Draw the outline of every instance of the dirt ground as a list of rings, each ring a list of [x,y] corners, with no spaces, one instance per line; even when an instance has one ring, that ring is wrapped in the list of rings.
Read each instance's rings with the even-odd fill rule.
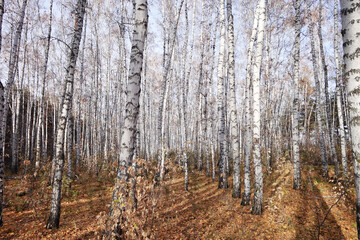
[[[229,179],[230,187],[224,190],[217,188],[217,182],[213,182],[202,172],[192,171],[188,193],[183,188],[184,179],[180,170],[168,173],[166,182],[159,187],[156,204],[153,210],[158,213],[145,223],[151,222],[151,238],[156,239],[315,239],[356,239],[357,235],[356,227],[354,197],[355,193],[353,186],[347,187],[338,182],[321,178],[318,169],[312,166],[303,166],[301,190],[296,191],[292,189],[292,166],[290,162],[283,162],[271,173],[264,173],[264,211],[262,216],[251,215],[251,206],[241,206],[241,199],[235,199],[231,197],[231,178]],[[62,211],[60,228],[56,230],[45,229],[45,224],[48,214],[51,192],[51,188],[46,186],[46,176],[40,177],[34,182],[31,178],[7,180],[5,184],[5,200],[6,204],[3,215],[4,224],[0,229],[0,239],[100,239],[101,232],[100,216],[105,215],[109,208],[113,183],[113,175],[101,175],[95,179],[85,174],[73,182],[71,188],[63,187]],[[345,187],[347,192],[338,200]]]

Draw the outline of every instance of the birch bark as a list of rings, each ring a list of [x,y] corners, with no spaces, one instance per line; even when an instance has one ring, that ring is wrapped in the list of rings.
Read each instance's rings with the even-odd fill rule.
[[[218,111],[218,130],[220,151],[219,152],[220,156],[219,163],[219,181],[218,188],[227,188],[226,158],[227,158],[226,153],[226,134],[225,130],[226,126],[225,119],[225,109],[224,88],[224,84],[225,78],[224,69],[225,61],[224,63],[225,49],[225,37],[226,31],[225,33],[226,28],[225,23],[225,0],[221,0],[219,9],[220,13],[220,36],[219,55],[217,75],[218,87],[217,105]]]
[[[1,131],[0,134],[0,226],[4,225],[3,224],[2,214],[3,210],[3,203],[4,185],[4,166],[3,147],[5,138],[3,133]],[[5,89],[0,80],[0,116],[3,116],[4,112],[5,93]]]
[[[183,53],[185,61],[183,63],[183,67],[182,88],[182,100],[181,104],[182,104],[181,110],[182,114],[182,120],[184,139],[182,157],[182,159],[184,163],[185,177],[184,184],[184,188],[187,192],[188,191],[189,179],[189,164],[187,154],[188,134],[187,117],[186,110],[187,106],[188,88],[188,84],[186,76],[186,71],[187,51],[187,47],[189,38],[188,15],[188,9],[187,0],[185,3],[185,17],[186,25],[185,42],[183,48]]]
[[[253,78],[253,96],[254,116],[253,135],[254,147],[253,156],[255,172],[255,177],[254,202],[252,208],[252,214],[258,215],[262,215],[263,195],[263,176],[261,159],[260,150],[260,136],[261,132],[260,127],[261,126],[260,105],[261,98],[260,93],[260,80],[261,76],[260,74],[261,68],[262,56],[264,41],[264,35],[266,20],[266,0],[259,0],[259,20],[258,31],[257,44],[255,53],[254,57]]]
[[[348,0],[341,0],[342,26],[345,68],[344,72],[344,76],[347,81],[346,89],[348,98],[350,121],[350,129],[351,139],[354,161],[354,174],[356,193],[356,214],[358,235],[358,239],[360,239],[360,81],[359,83],[360,75],[360,34],[359,36],[360,28],[360,4],[358,1]]]
[[[54,160],[55,166],[50,213],[50,215],[45,228],[52,229],[59,228],[61,203],[61,194],[62,176],[64,165],[64,142],[65,134],[66,120],[70,112],[73,98],[74,80],[75,69],[81,40],[85,10],[87,4],[87,0],[78,0],[75,11],[75,21],[74,30],[70,47],[70,50],[64,85],[64,92],[62,97],[62,101],[59,121],[56,134],[57,136],[55,154]]]
[[[165,133],[165,113],[167,101],[167,97],[169,90],[169,83],[168,85],[169,77],[168,79],[169,71],[171,66],[173,53],[175,44],[178,25],[184,0],[181,0],[180,4],[176,18],[176,22],[171,36],[172,36],[170,48],[169,52],[170,56],[166,59],[164,69],[163,79],[162,86],[162,92],[160,102],[159,114],[158,125],[160,130],[159,132],[160,136],[161,148],[162,149],[161,153],[160,172],[160,179],[163,180],[164,178],[165,156],[165,145],[164,147],[165,142],[164,135],[165,137],[164,131]]]
[[[247,55],[246,79],[245,98],[245,115],[244,120],[245,124],[244,159],[244,191],[241,204],[244,205],[249,205],[250,203],[251,188],[250,181],[250,165],[251,139],[251,119],[250,112],[251,114],[250,93],[252,77],[251,75],[254,50],[255,41],[257,36],[257,32],[259,21],[259,11],[260,3],[259,1],[255,9],[254,15],[254,19]]]
[[[341,161],[343,170],[343,174],[346,178],[348,175],[347,156],[346,153],[346,140],[344,126],[344,122],[343,109],[341,93],[342,83],[342,70],[340,64],[340,59],[339,42],[340,38],[339,25],[339,0],[335,0],[334,7],[334,49],[335,53],[336,75],[336,94],[337,110],[339,122],[340,141],[341,155]]]
[[[19,51],[19,47],[25,14],[27,0],[24,0],[23,3],[22,8],[15,35],[14,43],[11,50],[10,57],[9,66],[8,79],[6,87],[0,82],[0,134],[0,227],[3,223],[2,217],[3,205],[4,183],[4,147],[5,141],[6,123],[9,106],[8,103],[8,99],[10,95],[10,92],[14,82],[15,72],[15,64],[18,60]],[[4,0],[0,0],[0,50],[1,52],[2,29],[2,25],[4,10]]]
[[[295,7],[295,40],[294,47],[295,51],[294,58],[294,88],[293,92],[294,96],[293,98],[292,125],[292,145],[293,153],[294,175],[293,187],[296,191],[300,189],[301,179],[299,144],[299,130],[298,126],[299,110],[299,77],[300,71],[299,73],[300,55],[300,36],[301,32],[300,11],[300,0],[296,0]]]
[[[11,48],[9,63],[8,80],[5,88],[4,97],[5,102],[4,103],[4,114],[0,117],[2,117],[1,121],[2,133],[5,140],[6,122],[7,118],[10,104],[12,96],[12,90],[14,83],[19,59],[19,55],[21,40],[21,38],[27,3],[27,0],[23,0],[22,6],[19,19],[17,23],[15,35],[13,44]],[[11,131],[12,143],[12,168],[13,172],[17,172],[17,152],[15,148],[16,135],[16,121],[13,121],[12,120],[13,130]],[[16,119],[16,109],[13,113],[14,117],[14,120]],[[16,98],[16,93],[15,96]]]
[[[147,33],[148,11],[147,4],[147,0],[134,0],[134,26],[132,40],[132,45],[130,57],[129,74],[127,88],[125,92],[126,96],[125,114],[120,147],[120,158],[116,178],[115,187],[109,214],[112,216],[114,208],[122,208],[121,203],[119,201],[119,196],[121,188],[121,184],[128,180],[128,168],[132,165],[135,148],[136,135],[140,104],[139,105],[141,89],[141,74],[143,66],[143,56],[145,41]],[[118,232],[115,234],[121,234],[120,218],[114,223]]]
[[[230,120],[231,142],[231,147],[233,163],[233,188],[232,197],[237,198],[241,198],[241,190],[240,167],[239,140],[238,133],[238,127],[236,105],[236,95],[235,72],[234,44],[234,27],[232,9],[232,0],[227,0],[227,6],[228,28],[228,73],[230,89]]]
[[[0,51],[1,53],[2,43],[2,27],[3,17],[5,6],[5,0],[0,0]]]

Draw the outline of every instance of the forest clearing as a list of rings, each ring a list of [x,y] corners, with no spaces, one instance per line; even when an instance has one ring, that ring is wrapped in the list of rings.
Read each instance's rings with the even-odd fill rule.
[[[0,239],[260,239],[360,239],[360,0],[354,0],[138,0],[0,0]]]
[[[149,239],[319,239],[353,239],[357,236],[354,205],[355,193],[351,186],[346,195],[340,197],[343,190],[342,185],[337,182],[319,177],[319,168],[311,165],[304,165],[303,179],[304,185],[299,191],[292,190],[291,165],[289,161],[284,160],[279,162],[278,168],[269,175],[265,174],[264,185],[264,214],[260,216],[254,216],[250,214],[251,206],[241,206],[240,201],[231,197],[231,189],[218,189],[216,183],[207,178],[204,172],[193,171],[190,175],[189,192],[183,189],[184,178],[180,168],[175,166],[160,186],[152,188],[154,205],[150,204],[146,207],[152,210],[147,221],[142,220],[138,230],[145,229],[150,232]],[[57,230],[49,230],[44,228],[47,211],[43,206],[47,206],[50,200],[50,188],[46,186],[46,181],[33,183],[31,179],[14,179],[9,182],[5,197],[9,201],[3,214],[5,223],[0,232],[2,239],[100,239],[103,230],[104,216],[108,208],[111,197],[114,175],[101,175],[94,179],[90,176],[86,175],[74,181],[71,189],[64,190],[61,228]],[[141,209],[143,203],[138,202]],[[332,208],[327,217],[328,209]]]

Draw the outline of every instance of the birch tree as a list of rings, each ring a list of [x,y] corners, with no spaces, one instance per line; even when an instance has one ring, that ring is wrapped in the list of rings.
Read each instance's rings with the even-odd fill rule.
[[[186,25],[185,40],[183,48],[184,61],[183,64],[183,75],[181,85],[182,83],[182,103],[181,101],[182,107],[181,106],[182,116],[182,121],[184,138],[183,141],[183,149],[182,158],[184,163],[185,177],[184,184],[184,188],[187,192],[188,191],[189,179],[189,163],[187,155],[188,133],[186,109],[187,105],[188,91],[188,82],[186,76],[187,76],[186,65],[187,56],[188,51],[187,51],[189,36],[188,10],[188,5],[186,0],[185,5],[185,17]]]
[[[172,32],[171,37],[172,37],[169,49],[169,55],[167,59],[166,58],[164,64],[164,69],[162,87],[162,92],[160,101],[159,116],[158,122],[161,146],[161,151],[160,174],[160,178],[162,181],[164,177],[165,157],[165,145],[164,147],[165,141],[164,137],[165,125],[165,112],[167,104],[167,98],[169,90],[168,78],[169,72],[171,66],[173,53],[175,44],[178,25],[180,17],[181,10],[184,2],[184,0],[181,0],[179,8],[177,13],[175,25]]]
[[[46,228],[51,229],[55,229],[59,227],[61,208],[61,190],[63,173],[64,163],[64,142],[67,118],[72,109],[71,109],[73,97],[75,69],[79,51],[82,34],[84,18],[87,1],[85,0],[78,0],[75,9],[75,20],[74,27],[68,60],[68,65],[66,69],[66,73],[64,85],[64,89],[61,102],[60,118],[58,124],[56,136],[56,143],[54,160],[55,164],[54,178],[53,182],[51,206],[50,211],[50,215],[47,221]]]
[[[130,57],[129,74],[127,88],[125,92],[126,96],[125,115],[120,148],[120,156],[119,165],[117,171],[115,187],[113,194],[113,197],[110,209],[110,216],[112,216],[114,208],[122,208],[119,194],[121,194],[120,184],[128,180],[128,169],[132,164],[135,147],[137,124],[140,105],[139,106],[140,97],[141,75],[143,64],[143,56],[145,41],[147,33],[148,11],[147,4],[147,0],[134,0],[134,25],[132,37],[132,45]],[[115,221],[115,226],[118,232],[114,234],[121,234],[121,216]]]
[[[346,90],[348,95],[348,99],[350,118],[350,131],[353,154],[354,174],[356,194],[356,215],[358,235],[358,239],[360,239],[360,95],[360,81],[359,83],[360,75],[360,37],[359,33],[360,29],[360,5],[358,1],[346,0],[341,0],[342,26],[344,54],[344,61],[345,67],[344,72],[344,76],[347,82]]]
[[[299,66],[300,60],[300,36],[301,32],[300,11],[300,0],[296,0],[295,5],[295,35],[294,52],[295,50],[294,57],[294,85],[293,96],[294,94],[292,117],[292,142],[293,156],[294,172],[294,176],[293,189],[300,190],[301,178],[300,164],[299,143],[299,129],[298,125],[299,111],[299,78],[300,70]]]
[[[224,64],[225,50],[225,37],[226,31],[225,33],[226,28],[225,24],[225,0],[221,0],[219,9],[220,13],[220,35],[219,56],[217,73],[218,89],[217,103],[218,111],[218,122],[219,148],[219,152],[220,156],[219,163],[219,181],[218,188],[227,188],[226,158],[227,158],[226,140],[226,136],[225,112],[224,85],[224,80],[225,76],[224,72],[225,62]]]
[[[233,162],[233,191],[232,196],[235,198],[241,198],[241,190],[240,167],[239,140],[238,133],[237,115],[236,104],[236,95],[235,72],[234,44],[234,27],[232,9],[232,0],[227,0],[227,6],[228,28],[228,62],[229,70],[228,77],[229,75],[230,95],[230,119],[231,141],[231,147]]]
[[[22,33],[25,16],[27,3],[27,0],[23,0],[19,19],[16,25],[16,29],[13,43],[11,47],[10,57],[9,62],[8,79],[5,89],[5,108],[4,113],[2,116],[2,122],[3,134],[5,134],[6,126],[6,122],[7,118],[12,95],[12,90],[15,80],[17,67],[19,59],[19,53]],[[13,125],[13,130],[11,131],[12,139],[12,168],[13,172],[17,172],[17,164],[18,166],[16,155],[17,157],[17,152],[15,148],[14,149],[16,131],[15,122]]]
[[[336,72],[336,99],[337,111],[339,122],[340,141],[341,157],[341,161],[343,170],[343,174],[346,178],[348,175],[347,156],[346,151],[346,137],[345,133],[344,124],[343,107],[341,94],[342,82],[342,68],[340,65],[340,56],[339,41],[341,40],[340,36],[339,27],[339,0],[335,0],[334,5],[334,45]]]
[[[3,131],[3,128],[1,127],[2,128],[0,134],[0,180],[0,226],[4,225],[3,224],[2,214],[3,210],[4,181],[4,170],[5,164],[4,166],[3,148],[4,150],[3,146],[5,142],[5,137],[2,131]],[[0,80],[0,116],[3,116],[4,112],[5,95],[4,93],[5,89],[3,85]]]
[[[203,126],[204,119],[203,112],[204,108],[203,107],[203,96],[205,96],[204,92],[204,82],[207,80],[204,80],[204,75],[205,69],[204,71],[205,65],[204,67],[205,48],[205,44],[204,40],[205,30],[204,16],[205,12],[205,4],[203,0],[202,3],[202,8],[201,6],[202,12],[201,16],[200,37],[200,43],[201,47],[199,72],[199,81],[198,85],[197,98],[196,102],[198,103],[198,115],[197,113],[198,118],[196,122],[197,140],[197,169],[202,172],[203,164],[202,156],[203,150],[203,145],[202,147],[203,139],[203,134],[204,136],[203,130],[205,133]]]
[[[8,79],[6,87],[0,82],[0,118],[0,227],[3,223],[2,217],[3,207],[4,181],[4,152],[6,125],[6,123],[9,106],[9,100],[10,92],[14,82],[15,72],[15,64],[18,60],[19,51],[19,47],[23,25],[25,14],[27,0],[24,0],[17,25],[14,42],[11,50],[10,57],[9,66]],[[4,1],[2,0],[0,3],[0,50],[1,52],[2,34],[2,25],[4,10]]]
[[[5,123],[3,119],[2,119],[4,114],[5,96],[5,89],[1,81],[0,82],[0,117],[1,115],[0,122],[0,228],[3,224],[2,215],[3,209],[3,205],[4,183],[4,159],[3,152],[5,140]],[[0,52],[1,54],[2,40],[2,27],[4,8],[4,0],[1,0],[0,3]]]
[[[245,86],[245,110],[244,115],[245,113],[244,120],[245,124],[244,149],[244,191],[241,204],[244,205],[249,205],[250,203],[251,188],[250,179],[250,163],[251,141],[251,130],[252,128],[251,123],[252,119],[250,115],[251,110],[250,89],[251,89],[252,73],[251,75],[252,70],[251,66],[252,66],[254,50],[255,42],[257,36],[257,32],[259,20],[259,12],[260,2],[259,0],[255,8],[253,25],[248,48],[247,55],[247,60]]]
[[[261,159],[260,152],[260,133],[261,135],[260,124],[261,119],[260,112],[260,102],[261,98],[260,93],[260,79],[261,77],[260,72],[261,68],[262,56],[264,41],[264,35],[266,19],[266,0],[259,0],[259,19],[258,32],[257,43],[254,57],[253,80],[253,94],[254,116],[253,135],[254,147],[253,154],[255,173],[255,183],[254,202],[252,208],[252,214],[258,215],[262,215],[263,193],[263,176]]]
[[[5,6],[5,0],[0,0],[0,51],[1,53],[2,45],[2,28],[3,18]]]

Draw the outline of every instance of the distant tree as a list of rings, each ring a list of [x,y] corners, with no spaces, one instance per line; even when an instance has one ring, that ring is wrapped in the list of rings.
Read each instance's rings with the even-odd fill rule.
[[[37,137],[36,141],[35,172],[36,174],[40,166],[40,159],[44,150],[41,146],[42,141],[41,137],[45,135],[45,130],[46,132],[45,126],[43,126],[45,119],[44,111],[45,105],[46,78],[48,65],[50,46],[52,27],[52,19],[53,0],[50,1],[49,20],[49,25],[48,32],[46,40],[45,56],[43,68],[42,82],[41,95],[41,101],[39,107],[40,107],[39,114],[39,118],[36,137]]]
[[[331,160],[335,165],[335,173],[338,177],[339,173],[339,165],[337,157],[337,155],[335,147],[335,137],[333,127],[333,121],[331,111],[331,103],[329,97],[329,84],[328,69],[325,58],[325,53],[323,40],[322,33],[322,17],[323,5],[322,0],[320,0],[319,4],[320,6],[319,12],[318,27],[318,33],[320,52],[321,62],[324,79],[325,104],[326,116],[325,114],[326,119],[328,136],[329,137],[330,147]]]
[[[319,65],[318,63],[315,45],[314,24],[311,18],[311,8],[310,1],[307,1],[307,15],[309,23],[309,28],[308,26],[309,31],[311,48],[311,58],[316,89],[316,121],[319,138],[321,157],[323,176],[328,178],[328,163],[326,153],[324,131],[322,123],[323,117],[322,111],[321,94],[321,90],[319,76]]]

